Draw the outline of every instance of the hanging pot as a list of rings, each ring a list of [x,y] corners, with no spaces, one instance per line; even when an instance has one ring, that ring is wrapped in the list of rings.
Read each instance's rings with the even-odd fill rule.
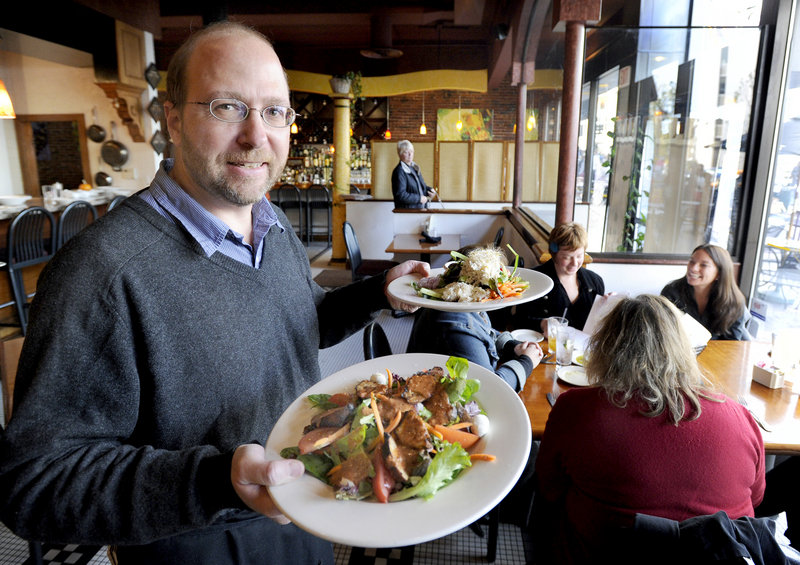
[[[112,177],[107,173],[101,171],[96,174],[94,179],[97,186],[110,186],[113,182]]]
[[[128,160],[129,156],[129,152],[125,145],[115,139],[116,135],[116,125],[112,120],[111,125],[111,130],[112,138],[104,143],[101,148],[101,155],[104,161],[116,171],[121,171],[123,166]]]
[[[98,143],[104,141],[106,137],[106,132],[104,128],[96,123],[97,121],[97,112],[96,108],[93,108],[93,114],[94,122],[87,130],[87,135],[91,141],[98,142]]]

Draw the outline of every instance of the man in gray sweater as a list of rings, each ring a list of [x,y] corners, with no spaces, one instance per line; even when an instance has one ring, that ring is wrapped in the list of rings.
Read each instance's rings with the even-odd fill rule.
[[[285,74],[271,45],[259,33],[227,22],[196,33],[172,59],[168,73],[167,123],[175,148],[175,159],[164,160],[152,184],[72,239],[49,263],[41,277],[19,366],[13,417],[0,442],[0,519],[22,538],[45,541],[114,545],[119,564],[334,563],[331,546],[291,525],[273,504],[266,487],[293,480],[304,473],[299,461],[267,461],[263,446],[274,424],[288,404],[319,379],[318,348],[332,345],[360,328],[381,308],[401,308],[383,294],[388,281],[414,271],[427,274],[428,264],[410,261],[381,275],[326,294],[313,282],[305,250],[283,214],[268,203],[264,192],[278,179],[288,157],[289,127],[294,118]]]

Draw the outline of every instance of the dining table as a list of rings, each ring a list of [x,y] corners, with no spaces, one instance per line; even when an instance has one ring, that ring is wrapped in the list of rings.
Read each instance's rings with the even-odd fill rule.
[[[800,404],[798,400],[800,384],[796,375],[793,382],[787,375],[782,387],[773,389],[752,380],[754,364],[767,358],[770,344],[751,341],[733,341],[711,340],[698,356],[698,363],[709,381],[712,388],[745,405],[766,430],[760,428],[767,454],[782,455],[800,455]],[[556,365],[543,362],[533,369],[519,395],[529,415],[533,440],[541,440],[551,408],[550,400],[556,401],[561,393],[575,387],[559,379],[556,372]]]
[[[421,234],[395,234],[392,241],[384,251],[388,253],[405,254],[416,254],[420,255],[421,260],[430,263],[432,254],[450,254],[450,252],[461,248],[461,234],[440,234],[441,240],[437,243],[427,243]]]

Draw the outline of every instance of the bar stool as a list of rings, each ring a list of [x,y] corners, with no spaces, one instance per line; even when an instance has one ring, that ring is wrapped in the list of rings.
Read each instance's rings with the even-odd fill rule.
[[[325,235],[328,248],[332,245],[332,202],[330,192],[327,187],[317,184],[313,184],[305,190],[306,214],[306,242],[309,246],[315,234],[320,234]]]
[[[33,295],[26,292],[24,284],[23,272],[24,268],[49,261],[56,249],[56,225],[53,215],[44,208],[36,206],[25,209],[13,219],[9,227],[7,238],[7,246],[2,258],[6,263],[1,265],[0,269],[7,271],[23,336],[27,334],[27,317],[28,297]]]
[[[303,200],[299,188],[291,184],[283,184],[277,189],[270,191],[270,201],[280,207],[291,223],[294,230],[302,241],[304,234],[304,223]]]
[[[91,223],[97,219],[97,210],[93,205],[85,201],[78,200],[69,204],[63,211],[58,221],[57,249],[59,249],[71,238]]]

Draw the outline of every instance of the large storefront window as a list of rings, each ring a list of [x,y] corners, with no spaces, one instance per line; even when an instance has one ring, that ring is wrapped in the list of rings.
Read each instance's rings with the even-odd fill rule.
[[[760,36],[759,28],[681,28],[596,29],[587,34],[587,48],[595,47],[603,53],[587,51],[584,78],[598,95],[583,98],[595,105],[584,113],[594,117],[594,123],[586,126],[594,149],[584,192],[592,196],[587,226],[594,239],[589,248],[597,251],[686,255],[700,243],[711,242],[735,251],[752,98]]]
[[[781,117],[777,135],[777,150],[773,158],[766,226],[761,241],[761,263],[756,279],[756,292],[751,308],[762,324],[760,335],[768,336],[773,332],[786,328],[800,328],[800,199],[798,193],[800,185],[800,35],[797,28],[800,21],[795,20],[794,35],[790,44],[788,67],[784,82]]]

